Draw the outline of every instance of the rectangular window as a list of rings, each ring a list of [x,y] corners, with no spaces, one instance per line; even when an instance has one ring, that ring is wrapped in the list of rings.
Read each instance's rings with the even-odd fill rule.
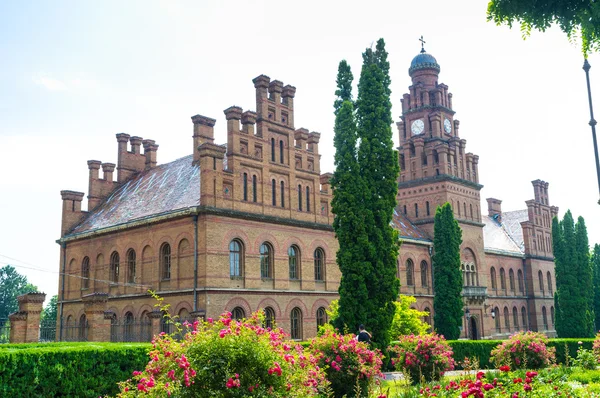
[[[243,176],[243,200],[246,201],[248,200],[248,177],[247,173],[244,173]]]
[[[282,140],[281,139],[279,143],[280,149],[280,163],[284,164],[284,145]]]
[[[285,196],[284,183],[285,182],[281,181],[280,186],[281,194],[280,192],[281,198],[281,207],[284,208],[285,208]]]
[[[302,211],[302,186],[300,185],[298,185],[298,210],[301,211]]]
[[[306,190],[306,211],[309,212],[310,212],[310,189],[307,185]]]
[[[426,210],[427,216],[430,216],[430,205],[428,201],[426,203]]]
[[[253,202],[257,203],[257,179],[256,175],[253,175],[252,180],[253,199]]]
[[[415,217],[417,218],[419,217],[418,208],[418,204],[415,203],[414,208],[415,206]]]
[[[276,200],[276,182],[274,178],[272,181],[272,205],[275,206],[277,205]]]

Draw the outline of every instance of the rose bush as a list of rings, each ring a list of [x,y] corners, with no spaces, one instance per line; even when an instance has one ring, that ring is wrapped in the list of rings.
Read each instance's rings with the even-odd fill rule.
[[[306,397],[317,396],[328,388],[324,373],[317,365],[318,359],[303,351],[302,347],[288,340],[282,329],[271,330],[262,327],[260,313],[254,313],[250,319],[241,321],[231,320],[231,313],[225,313],[217,320],[197,321],[185,327],[187,332],[180,341],[165,333],[155,337],[152,349],[149,353],[150,359],[144,371],[135,372],[130,380],[120,383],[121,391],[119,397],[149,396],[160,397],[170,396],[185,397]]]
[[[378,350],[370,350],[366,343],[358,342],[355,335],[349,334],[343,335],[331,330],[325,330],[323,335],[312,340],[308,349],[309,353],[317,360],[317,364],[320,368],[325,370],[327,379],[336,398],[345,396],[352,397],[360,390],[360,396],[367,396],[370,384],[374,381],[376,376],[381,376],[380,370],[382,365],[382,353]]]
[[[544,334],[535,332],[528,331],[513,334],[509,339],[503,342],[491,351],[491,360],[497,367],[504,366],[508,366],[513,369],[537,369],[546,367],[555,361],[555,348],[547,348],[548,339]]]
[[[400,336],[397,344],[392,347],[388,350],[396,356],[391,360],[396,369],[410,376],[411,382],[414,384],[418,383],[423,379],[427,381],[438,380],[446,371],[453,370],[455,363],[452,357],[453,353],[451,348],[443,336],[434,334]]]

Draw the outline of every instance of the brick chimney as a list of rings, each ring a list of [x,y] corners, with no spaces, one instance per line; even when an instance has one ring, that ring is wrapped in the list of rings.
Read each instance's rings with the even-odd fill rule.
[[[159,146],[152,140],[147,139],[142,141],[143,149],[144,147],[145,165],[145,169],[148,170],[156,167],[157,163],[157,150]]]
[[[81,203],[84,196],[83,192],[65,190],[61,191],[61,195],[63,203],[62,208],[61,237],[65,235],[65,233],[72,229],[80,220],[84,213],[81,209]]]
[[[488,216],[494,218],[500,223],[502,222],[502,216],[501,205],[502,201],[494,198],[487,198],[488,208]]]
[[[116,135],[118,143],[117,179],[119,183],[125,182],[134,175],[145,170],[146,157],[139,150],[144,138],[135,136],[131,137],[128,134],[120,133]],[[131,151],[128,151],[128,141],[131,146]]]
[[[193,131],[193,160],[195,164],[199,162],[200,156],[198,152],[199,146],[206,142],[213,143],[214,141],[214,126],[217,120],[203,116],[199,114],[191,117],[194,126]]]

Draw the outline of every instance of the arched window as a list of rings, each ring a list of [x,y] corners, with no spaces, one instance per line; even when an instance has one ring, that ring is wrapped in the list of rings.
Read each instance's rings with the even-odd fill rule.
[[[243,173],[243,201],[247,201],[248,199],[248,175],[247,173]]]
[[[430,216],[430,205],[429,201],[426,201],[426,215],[429,216]]]
[[[119,254],[116,251],[111,254],[110,263],[110,281],[113,283],[118,283],[119,278],[120,258]]]
[[[272,247],[269,243],[265,242],[260,246],[260,250],[261,278],[266,279],[271,279],[273,276],[272,268],[273,264],[273,252]]]
[[[408,259],[406,263],[406,286],[410,286],[414,285],[414,265],[412,260]]]
[[[110,333],[110,338],[111,342],[118,342],[120,341],[119,330],[119,325],[118,321],[117,316],[115,313],[113,313],[110,320],[111,320]]]
[[[164,242],[160,249],[160,265],[162,272],[162,280],[171,280],[171,249],[170,244]]]
[[[233,308],[232,313],[231,319],[238,321],[239,321],[245,318],[246,317],[244,309],[238,306],[238,307]]]
[[[280,203],[281,201],[281,207],[284,208],[285,208],[285,186],[283,181],[281,181],[280,184],[280,191],[281,198]]]
[[[418,204],[416,203],[414,204],[415,212],[415,217],[418,218],[419,216]]]
[[[274,162],[276,161],[276,157],[275,152],[276,152],[275,145],[275,139],[273,138],[271,138],[271,161]]]
[[[270,329],[274,328],[275,322],[275,313],[272,307],[266,307],[264,310],[265,316],[264,327]]]
[[[514,272],[512,268],[509,271],[509,285],[510,289],[514,294],[515,290],[515,287]]]
[[[541,294],[544,295],[544,284],[542,271],[538,271],[539,287]]]
[[[494,308],[495,318],[495,323],[496,333],[501,333],[501,324],[500,319],[501,315],[498,307],[496,307]]]
[[[497,289],[496,274],[495,268],[493,266],[490,271],[490,273],[491,285],[492,289]]]
[[[476,279],[476,274],[477,276],[475,265],[473,264],[471,264],[471,285],[473,286],[477,286]]]
[[[513,326],[515,331],[518,331],[519,329],[519,322],[518,311],[516,307],[513,307],[512,311],[513,319]]]
[[[289,247],[288,252],[289,275],[289,278],[295,280],[299,279],[299,270],[298,268],[300,263],[299,260],[299,251],[297,247],[293,245]]]
[[[551,296],[553,294],[552,283],[552,279],[550,271],[548,271],[547,274],[547,282],[548,290]]]
[[[406,205],[403,205],[403,211],[404,215],[407,215],[407,209]]]
[[[518,282],[519,293],[524,293],[524,287],[523,274],[521,270],[518,270],[517,276]]]
[[[523,329],[523,330],[527,330],[528,329],[527,312],[525,307],[523,306],[522,305],[521,312],[521,321]]]
[[[129,249],[127,253],[128,275],[128,283],[135,283],[136,273],[136,254],[134,250],[133,249]]]
[[[144,311],[141,316],[140,321],[140,331],[141,335],[140,337],[140,341],[147,342],[151,341],[152,339],[152,321],[148,316],[148,312]]]
[[[125,315],[124,322],[124,333],[123,340],[126,342],[130,342],[135,341],[134,336],[134,317],[132,313],[128,311]]]
[[[428,285],[428,267],[427,262],[423,260],[421,263],[421,281],[422,287],[427,287]]]
[[[309,212],[310,212],[310,189],[307,185],[306,190],[306,211]]]
[[[276,192],[276,180],[274,179],[272,179],[272,205],[275,206],[277,205],[276,200],[277,197]]]
[[[82,262],[82,288],[86,289],[89,288],[90,267],[90,262],[89,257],[85,256]]]
[[[302,187],[299,183],[298,188],[298,210],[301,211],[302,211]]]
[[[509,311],[508,307],[504,307],[503,315],[504,317],[505,328],[507,332],[510,332],[510,318]]]
[[[167,313],[163,310],[160,325],[160,329],[161,333],[171,334],[172,330],[172,324],[170,318],[166,317]]]
[[[323,250],[321,248],[317,248],[314,253],[314,266],[315,280],[318,281],[323,281],[324,279],[324,260],[325,258]]]
[[[257,177],[258,176],[254,175],[252,177],[252,186],[253,198],[253,202],[257,203]]]
[[[550,310],[551,320],[551,324],[554,329],[555,326],[555,311],[553,306],[551,306]]]
[[[284,144],[282,140],[281,139],[279,143],[280,155],[280,163],[284,163]]]
[[[464,214],[465,219],[467,217],[467,213],[466,202],[463,202]]]
[[[457,205],[458,215],[460,218],[461,214],[461,210],[460,203],[461,202],[457,201]]]
[[[297,340],[302,340],[302,314],[301,310],[297,307],[291,310],[290,322],[291,320],[290,334],[292,339]]]
[[[80,318],[79,323],[78,340],[81,341],[87,341],[88,339],[88,327],[89,327],[87,319],[85,314],[82,314]]]
[[[473,207],[471,203],[470,206],[470,216],[472,220],[474,219],[473,214]]]
[[[426,307],[424,310],[424,312],[428,313],[424,316],[424,322],[431,326],[431,321],[432,317],[431,316],[431,312],[430,308]]]
[[[542,312],[543,324],[544,330],[548,330],[548,326],[547,313],[546,308],[544,305],[542,308]]]
[[[243,273],[243,245],[239,240],[235,239],[230,242],[229,249],[230,276],[231,277],[242,277]]]
[[[504,268],[501,268],[500,271],[500,284],[501,290],[506,290],[506,285],[505,272]]]
[[[317,326],[317,331],[318,331],[320,327],[325,325],[327,322],[327,316],[326,311],[324,307],[319,307],[316,314]]]

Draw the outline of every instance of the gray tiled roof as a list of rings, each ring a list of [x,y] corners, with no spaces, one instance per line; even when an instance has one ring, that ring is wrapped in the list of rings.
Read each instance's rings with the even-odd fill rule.
[[[522,210],[504,212],[502,215],[502,221],[507,231],[510,236],[519,246],[522,251],[524,251],[524,244],[523,231],[520,223],[529,220],[528,209],[524,209]]]
[[[395,207],[392,222],[392,226],[399,232],[400,238],[407,238],[426,241],[430,241],[426,234],[422,231],[416,226],[400,211],[399,207]]]
[[[486,215],[482,215],[482,220],[485,225],[483,229],[484,239],[484,246],[485,250],[503,253],[521,255],[524,253],[523,238],[520,222],[527,220],[527,212],[525,209],[525,219],[522,219],[522,211],[507,212],[502,214],[502,224],[492,217]],[[505,217],[508,212],[509,217]]]
[[[78,234],[142,219],[149,217],[200,205],[200,178],[198,165],[192,165],[192,154],[169,163],[158,166],[150,170],[142,172],[118,188],[68,234]]]

